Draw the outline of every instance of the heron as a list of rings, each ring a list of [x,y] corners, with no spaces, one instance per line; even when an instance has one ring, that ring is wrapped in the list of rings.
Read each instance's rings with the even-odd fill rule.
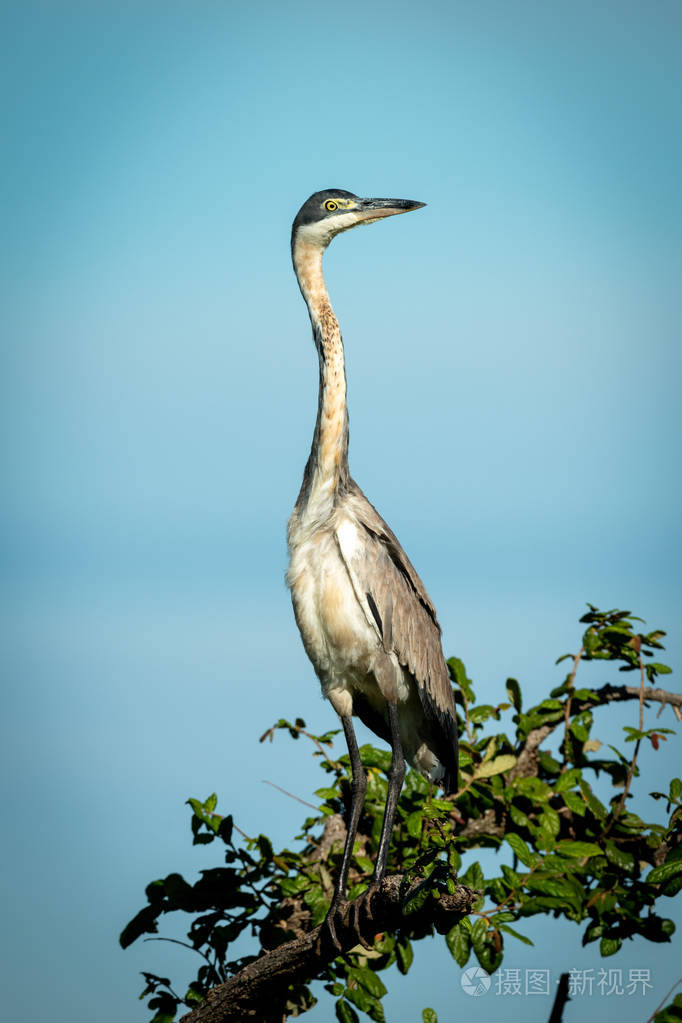
[[[370,893],[376,892],[385,872],[396,809],[405,774],[405,760],[431,782],[439,783],[448,794],[456,791],[458,771],[457,728],[453,692],[441,644],[441,632],[435,609],[421,580],[391,529],[350,476],[348,458],[348,420],[344,348],[339,325],[331,305],[322,270],[323,252],[337,233],[423,207],[424,203],[402,199],[362,198],[341,188],[318,191],[304,203],[293,221],[291,244],[293,267],[309,313],[319,363],[318,409],[312,445],[299,494],[288,524],[289,567],[286,575],[298,629],[325,696],[339,716],[347,744],[351,768],[351,799],[344,850],[326,922],[336,943],[335,920],[346,900],[347,879],[367,785],[352,719],[356,715],[371,731],[390,743],[391,755],[385,809]]]

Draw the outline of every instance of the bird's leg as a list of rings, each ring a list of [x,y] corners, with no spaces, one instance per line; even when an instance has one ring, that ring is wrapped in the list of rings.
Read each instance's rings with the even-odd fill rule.
[[[347,743],[352,771],[351,796],[351,805],[347,823],[347,833],[340,870],[336,881],[333,898],[325,921],[334,944],[339,948],[339,944],[335,930],[335,919],[341,906],[345,901],[347,880],[359,821],[363,807],[367,784],[366,774],[362,764],[351,716],[340,716]]]
[[[372,919],[372,898],[385,875],[388,852],[397,805],[405,774],[405,762],[400,739],[397,706],[395,702],[388,701],[387,704],[392,752],[392,758],[388,776],[388,790],[378,852],[373,877],[363,906],[370,920]],[[359,907],[354,916],[354,926],[359,933]]]
[[[399,732],[397,705],[394,701],[387,703],[392,753],[392,758],[388,776],[388,790],[383,823],[373,879],[373,883],[377,885],[381,883],[385,874],[388,851],[398,801],[405,775],[405,762]]]

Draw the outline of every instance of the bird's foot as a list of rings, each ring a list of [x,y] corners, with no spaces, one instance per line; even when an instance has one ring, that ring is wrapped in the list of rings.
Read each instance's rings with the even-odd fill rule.
[[[367,949],[371,949],[371,947],[363,937],[363,930],[366,930],[367,923],[372,924],[374,921],[374,914],[373,901],[378,892],[379,888],[378,883],[373,880],[366,891],[351,903],[350,914],[350,923],[357,937],[360,944]]]
[[[329,942],[336,952],[342,952],[342,946],[337,935],[337,926],[347,926],[348,906],[348,902],[343,895],[335,894],[333,898],[326,916],[321,927],[318,939],[317,949],[319,953],[323,943]]]
[[[372,947],[364,936],[374,922],[374,900],[379,891],[379,883],[372,881],[367,890],[351,902],[341,895],[334,896],[320,931],[317,948],[319,953],[323,944],[329,942],[336,952],[341,953],[343,948],[336,929],[350,931],[361,946],[370,951]]]

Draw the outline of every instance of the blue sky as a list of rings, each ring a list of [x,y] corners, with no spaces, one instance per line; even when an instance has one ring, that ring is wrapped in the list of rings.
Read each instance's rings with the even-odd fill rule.
[[[206,4],[27,4],[1,13],[4,139],[2,290],[3,480],[4,740],[6,1003],[28,1023],[45,1015],[23,995],[37,981],[51,989],[51,1017],[59,1023],[99,996],[101,1021],[145,1020],[136,970],[191,971],[171,945],[148,945],[120,953],[115,940],[153,877],[204,867],[206,852],[190,848],[184,799],[215,791],[247,832],[266,830],[288,843],[300,819],[295,805],[261,782],[269,777],[305,798],[319,784],[299,746],[259,747],[257,737],[276,717],[301,715],[320,731],[334,724],[298,640],[283,582],[286,519],[297,494],[315,417],[317,373],[308,322],[288,261],[290,220],[309,193],[330,186],[424,200],[425,210],[337,239],[325,259],[327,279],[347,347],[353,474],[402,540],[439,609],[446,652],[464,658],[483,698],[496,699],[510,673],[538,697],[561,676],[554,657],[576,647],[584,601],[630,608],[669,632],[668,661],[679,670],[681,648],[679,438],[682,16],[678,3],[481,4]],[[424,1004],[490,1013],[490,1003],[461,995],[456,967],[433,948],[387,1004],[391,1023],[410,1023]],[[601,966],[571,927],[555,932],[538,924],[536,949],[509,952],[509,966]],[[677,978],[676,947],[629,946],[623,968],[651,966],[658,996]],[[673,740],[646,764],[645,791],[658,787],[680,761]],[[546,1004],[505,1001],[508,1018],[547,1019]],[[643,1019],[655,1008],[624,997],[617,1005],[624,1022]],[[566,1011],[596,1021],[604,1010],[595,996]],[[598,734],[614,738],[625,711]]]

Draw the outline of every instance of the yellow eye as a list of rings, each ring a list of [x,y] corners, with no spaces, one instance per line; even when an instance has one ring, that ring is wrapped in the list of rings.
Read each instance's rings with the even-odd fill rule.
[[[330,212],[337,210],[337,203],[332,200],[328,200],[325,204],[326,210]]]

